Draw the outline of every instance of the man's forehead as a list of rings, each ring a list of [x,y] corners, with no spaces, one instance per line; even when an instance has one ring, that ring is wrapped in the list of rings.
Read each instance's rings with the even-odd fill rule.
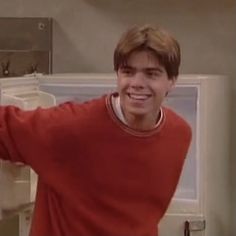
[[[150,70],[158,70],[162,69],[162,66],[137,66],[126,64],[120,67],[123,69],[135,69]]]
[[[165,70],[164,66],[160,65],[161,64],[149,65],[136,65],[131,63],[131,64],[127,62],[127,63],[124,64],[119,67],[122,69],[138,70],[141,71],[163,71]]]
[[[127,62],[125,63],[130,65],[134,63],[142,63],[155,65],[159,65],[161,61],[159,57],[155,54],[153,52],[147,51],[135,51],[126,57],[125,61]]]

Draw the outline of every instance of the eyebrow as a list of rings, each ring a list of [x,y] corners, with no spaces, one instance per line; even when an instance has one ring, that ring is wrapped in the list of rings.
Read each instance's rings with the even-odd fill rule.
[[[148,67],[143,69],[146,71],[154,71],[163,72],[164,70],[162,68],[158,67]]]
[[[160,67],[147,67],[140,69],[143,71],[154,71],[163,72],[164,70]],[[134,70],[138,69],[129,65],[125,65],[120,67],[122,68],[120,69],[128,69]]]

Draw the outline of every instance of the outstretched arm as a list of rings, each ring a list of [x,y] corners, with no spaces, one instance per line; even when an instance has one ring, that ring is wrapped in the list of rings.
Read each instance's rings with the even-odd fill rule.
[[[4,107],[0,106],[0,158],[5,160],[9,160],[13,162],[22,162],[31,166],[35,160],[33,160],[35,153],[38,158],[39,156],[39,152],[42,152],[42,160],[44,155],[47,150],[50,154],[51,149],[50,145],[55,134],[54,130],[59,130],[61,125],[62,125],[69,121],[72,116],[74,118],[73,105],[69,103],[57,107],[53,107],[46,109],[39,108],[33,111],[24,111],[16,107],[12,106],[8,106]]]

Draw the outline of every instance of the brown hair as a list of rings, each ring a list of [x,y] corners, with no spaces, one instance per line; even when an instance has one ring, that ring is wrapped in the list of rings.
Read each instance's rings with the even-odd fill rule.
[[[147,25],[140,27],[136,26],[130,29],[124,33],[118,43],[114,52],[114,70],[117,71],[121,67],[125,66],[129,57],[131,53],[135,51],[146,50],[151,50],[158,59],[162,66],[164,66],[167,72],[169,79],[171,79],[178,76],[181,57],[179,44],[176,39],[172,37],[169,33],[158,28],[155,28]]]

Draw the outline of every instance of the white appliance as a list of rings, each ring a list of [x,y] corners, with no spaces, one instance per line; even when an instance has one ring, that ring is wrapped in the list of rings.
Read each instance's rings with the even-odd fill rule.
[[[159,236],[166,236],[231,236],[229,231],[230,213],[230,175],[229,156],[230,106],[229,81],[225,76],[211,75],[180,75],[178,81],[176,88],[169,95],[164,104],[171,107],[185,118],[192,127],[193,135],[192,143],[187,157],[181,178],[174,197],[159,227]],[[46,94],[50,105],[58,104],[70,100],[81,102],[115,90],[116,84],[115,74],[65,74],[43,75],[37,74],[33,76],[17,78],[23,83],[28,79],[37,83],[37,91],[41,91]],[[1,89],[7,81],[6,78],[2,83],[0,79],[1,103],[4,104],[4,98],[2,94],[7,92]],[[32,178],[31,185],[35,185],[36,178]],[[28,193],[32,200],[34,195],[32,191]],[[4,174],[4,168],[1,168],[0,174]],[[34,104],[35,107],[41,104]],[[23,233],[19,236],[26,236]],[[50,95],[55,96],[55,100]]]

